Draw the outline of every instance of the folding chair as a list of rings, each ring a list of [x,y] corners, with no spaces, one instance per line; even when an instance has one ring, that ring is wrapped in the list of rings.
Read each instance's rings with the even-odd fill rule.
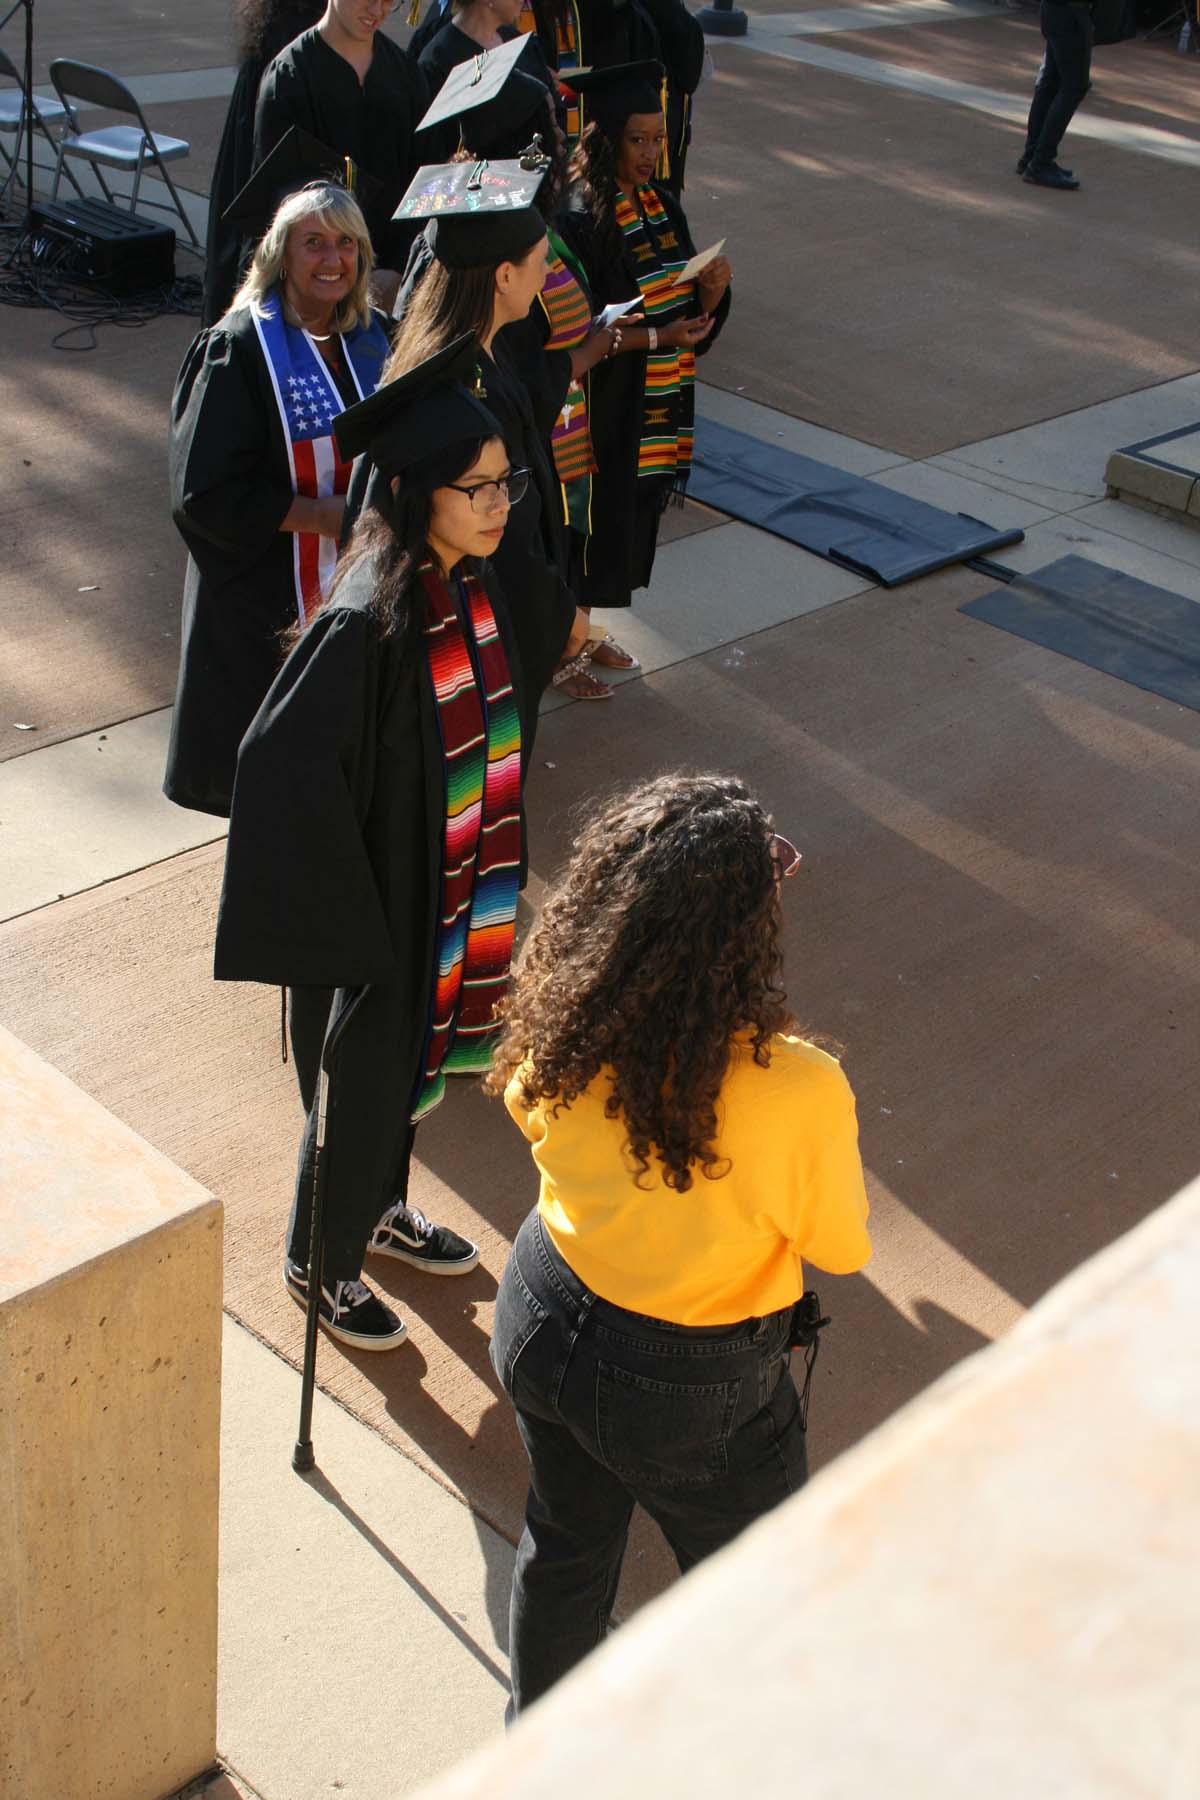
[[[0,142],[0,155],[8,171],[0,188],[0,201],[6,202],[14,184],[21,179],[20,167],[27,119],[22,72],[6,53],[0,48],[0,81],[15,83],[18,90],[16,94],[0,93],[0,135],[11,134],[16,138],[12,154]],[[53,153],[57,154],[57,146],[47,127],[65,116],[65,109],[60,101],[34,95],[31,114],[34,131],[39,131]],[[66,170],[67,174],[77,192],[82,193],[72,171]]]
[[[195,247],[200,244],[165,164],[190,154],[187,141],[149,131],[140,105],[128,87],[111,73],[84,63],[62,58],[51,61],[50,75],[67,117],[61,131],[52,195],[56,199],[66,156],[77,156],[91,162],[105,198],[111,205],[117,203],[105,180],[102,165],[133,174],[129,211],[136,211],[143,169],[156,167],[170,194],[176,211]],[[117,125],[82,132],[71,99],[103,109],[133,116],[137,126]],[[168,204],[147,200],[144,205],[170,211]]]

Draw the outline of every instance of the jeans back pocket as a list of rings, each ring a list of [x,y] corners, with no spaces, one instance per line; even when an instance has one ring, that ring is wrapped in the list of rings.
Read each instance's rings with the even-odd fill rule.
[[[700,1486],[716,1481],[728,1473],[728,1442],[741,1391],[741,1378],[708,1383],[686,1383],[666,1381],[602,1361],[597,1363],[597,1439],[604,1460],[619,1477],[661,1489]]]
[[[511,1395],[513,1371],[518,1358],[536,1332],[549,1316],[547,1308],[539,1301],[523,1278],[514,1257],[510,1256],[499,1287],[494,1314],[492,1337],[489,1352],[492,1365],[506,1392]]]

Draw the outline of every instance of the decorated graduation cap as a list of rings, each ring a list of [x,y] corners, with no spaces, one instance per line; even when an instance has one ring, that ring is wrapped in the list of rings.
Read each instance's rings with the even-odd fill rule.
[[[662,88],[664,72],[658,61],[647,60],[602,68],[590,68],[563,72],[559,78],[561,83],[584,100],[588,117],[596,121],[608,135],[618,135],[630,115],[660,113],[663,106]]]
[[[345,462],[365,454],[387,481],[457,443],[503,436],[499,425],[484,404],[486,395],[478,375],[479,345],[474,333],[466,332],[438,352],[338,416],[332,423],[338,451]]]
[[[286,198],[312,184],[338,187],[350,193],[362,207],[369,206],[383,191],[381,183],[358,168],[354,162],[298,127],[292,126],[263,161],[221,215],[224,221],[240,224],[248,235],[265,230]]]
[[[397,219],[431,221],[426,234],[436,258],[451,269],[463,269],[520,260],[546,236],[546,226],[535,204],[547,168],[544,159],[460,162],[420,168],[393,216]]]
[[[435,98],[417,126],[418,131],[459,117],[468,111],[492,102],[498,97],[528,41],[527,35],[523,35],[494,49],[483,51],[452,68]]]

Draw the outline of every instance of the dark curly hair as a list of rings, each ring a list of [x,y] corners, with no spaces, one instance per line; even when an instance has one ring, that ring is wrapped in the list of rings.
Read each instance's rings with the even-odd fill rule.
[[[234,22],[239,63],[258,60],[269,61],[288,43],[315,24],[324,12],[324,7],[315,0],[234,0]]]
[[[684,1192],[692,1186],[694,1165],[710,1180],[729,1171],[715,1149],[717,1105],[734,1033],[748,1031],[756,1063],[767,1066],[772,1036],[793,1024],[781,983],[778,901],[768,817],[741,780],[714,774],[673,773],[643,783],[606,805],[593,806],[562,880],[546,902],[508,997],[499,1009],[504,1029],[484,1088],[499,1095],[516,1074],[526,1106],[543,1099],[569,1106],[605,1067],[613,1073],[606,1115],[623,1119],[640,1181],[657,1155],[666,1185]]]
[[[593,120],[586,125],[573,153],[567,170],[567,181],[573,195],[578,197],[595,222],[597,248],[606,259],[616,259],[620,254],[621,236],[616,219],[616,204],[620,191],[617,178],[617,158],[615,144],[597,120]]]

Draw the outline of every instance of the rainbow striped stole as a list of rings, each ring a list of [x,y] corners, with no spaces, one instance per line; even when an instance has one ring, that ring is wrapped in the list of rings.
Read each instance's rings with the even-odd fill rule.
[[[547,274],[539,297],[550,328],[545,348],[549,350],[570,350],[586,338],[591,324],[591,308],[582,287],[552,243],[547,262]],[[551,433],[551,448],[558,478],[564,489],[595,472],[596,466],[589,429],[586,396],[581,382],[572,379],[561,411]]]
[[[494,1009],[507,987],[512,954],[521,850],[520,793],[520,722],[509,668],[490,601],[480,580],[464,575],[459,582],[467,631],[448,585],[429,563],[419,573],[427,604],[424,643],[443,755],[445,814],[434,985],[421,1074],[411,1114],[414,1124],[441,1102],[447,1075],[485,1071],[496,1032]]]
[[[661,348],[646,354],[642,423],[638,459],[638,477],[669,477],[678,487],[685,485],[693,453],[695,355],[691,350]],[[637,206],[618,193],[615,214],[642,299],[642,312],[652,324],[685,315],[693,293],[693,283],[677,288],[675,278],[687,261],[659,197],[651,186],[636,189]],[[680,251],[679,257],[667,260],[670,251]]]

